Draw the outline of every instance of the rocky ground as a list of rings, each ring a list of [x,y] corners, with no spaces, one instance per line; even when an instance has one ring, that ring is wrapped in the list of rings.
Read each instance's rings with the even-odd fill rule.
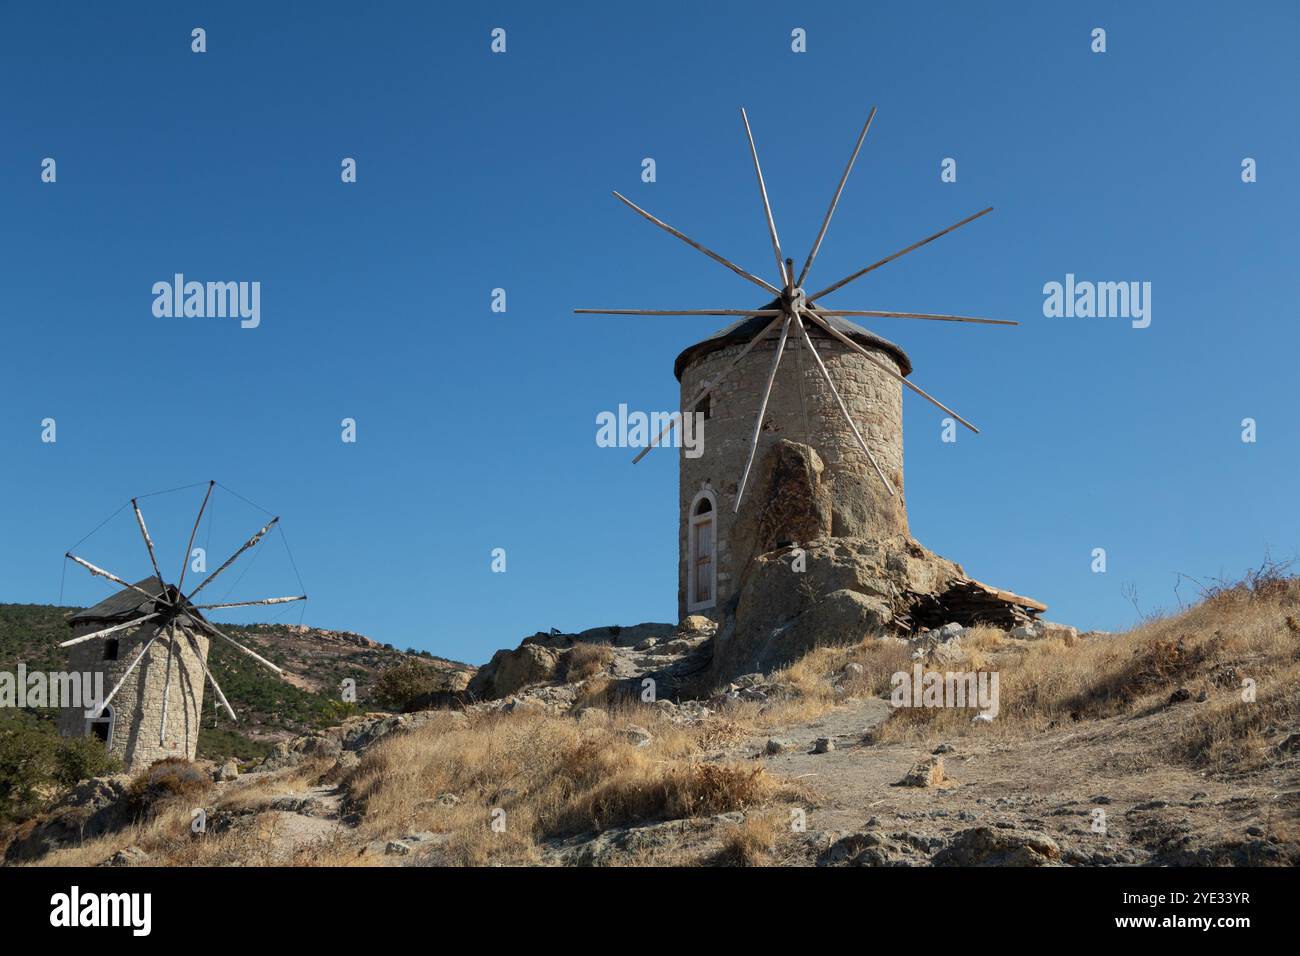
[[[473,680],[490,697],[459,710],[361,716],[332,729],[287,741],[259,765],[212,767],[212,790],[203,797],[207,833],[220,839],[221,853],[165,849],[131,816],[128,777],[88,781],[10,844],[5,861],[118,865],[205,863],[436,865],[453,861],[454,828],[423,827],[377,835],[349,793],[349,777],[373,750],[409,733],[448,734],[489,721],[559,720],[614,733],[633,748],[649,747],[674,728],[720,728],[697,759],[710,763],[759,767],[785,790],[781,799],[720,812],[647,820],[538,840],[529,862],[545,865],[636,865],[756,862],[785,865],[925,866],[962,865],[1293,865],[1300,861],[1300,737],[1293,728],[1274,727],[1270,760],[1250,771],[1218,774],[1169,758],[1164,742],[1174,738],[1196,708],[1213,704],[1190,693],[1159,694],[1140,706],[1100,719],[1058,722],[1031,732],[966,723],[950,740],[882,733],[897,712],[882,695],[855,693],[861,665],[849,663],[820,675],[829,704],[808,712],[783,705],[793,694],[787,673],[741,675],[703,699],[663,699],[630,711],[618,702],[618,692],[640,693],[647,679],[671,690],[707,668],[715,627],[704,619],[688,619],[680,628],[656,625],[535,636],[513,651],[502,651]],[[966,660],[972,632],[956,625],[893,641],[906,658],[937,662]],[[1077,636],[1055,625],[999,635],[994,645],[1003,659],[1022,657],[1045,640],[1106,641],[1109,635]],[[425,794],[421,806],[451,812],[482,795],[451,791]],[[503,798],[500,786],[484,803],[484,827],[489,807]],[[598,682],[605,706],[588,703]]]

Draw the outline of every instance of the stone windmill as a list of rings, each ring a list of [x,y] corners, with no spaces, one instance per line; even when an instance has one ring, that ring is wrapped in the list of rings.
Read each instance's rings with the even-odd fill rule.
[[[59,728],[65,736],[97,735],[131,773],[168,756],[195,757],[205,677],[232,721],[238,718],[206,663],[211,639],[221,639],[281,677],[282,669],[216,628],[201,612],[216,609],[278,604],[306,600],[306,595],[221,603],[195,603],[195,597],[258,543],[280,520],[275,516],[187,594],[182,591],[194,539],[216,482],[209,485],[190,535],[177,584],[166,584],[137,498],[130,500],[154,573],[134,584],[73,554],[65,556],[94,574],[122,586],[122,590],[68,620],[74,636],[59,646],[69,648],[70,668],[81,674],[103,674],[103,683],[112,689],[88,711],[78,707],[63,708]]]
[[[1012,321],[932,313],[827,309],[817,302],[853,281],[993,211],[988,207],[811,294],[804,289],[806,280],[876,111],[871,109],[801,271],[796,276],[793,259],[784,258],[747,115],[740,109],[778,272],[778,284],[771,284],[700,244],[615,192],[614,196],[643,217],[767,292],[773,299],[756,309],[649,310],[645,309],[577,309],[577,314],[737,316],[737,323],[684,350],[675,361],[683,414],[695,412],[707,420],[703,453],[697,459],[683,456],[680,474],[679,616],[695,613],[713,616],[737,587],[746,563],[756,554],[790,542],[791,536],[877,538],[907,533],[902,467],[902,387],[908,388],[975,433],[973,424],[908,379],[912,364],[900,347],[849,321],[849,317],[885,318],[1016,326]],[[803,487],[827,500],[808,504],[772,500],[781,470],[803,472]],[[760,448],[765,452],[758,513],[740,514]],[[681,422],[675,415],[633,462],[639,461]],[[811,456],[789,447],[792,440],[817,451]],[[794,368],[781,364],[788,347],[794,352]],[[793,522],[781,509],[802,512]]]

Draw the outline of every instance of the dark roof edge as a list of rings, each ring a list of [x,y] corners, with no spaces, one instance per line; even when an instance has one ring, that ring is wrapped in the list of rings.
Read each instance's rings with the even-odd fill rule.
[[[772,320],[768,315],[745,318],[684,349],[676,358],[674,364],[674,374],[679,382],[686,366],[699,357],[735,344],[747,342],[762,330]],[[835,328],[865,347],[886,353],[896,360],[903,376],[909,375],[913,369],[910,359],[900,346],[842,317],[826,316],[826,320]],[[808,325],[809,336],[828,338],[824,331],[812,325]],[[774,302],[760,308],[767,310],[781,307],[779,302]]]

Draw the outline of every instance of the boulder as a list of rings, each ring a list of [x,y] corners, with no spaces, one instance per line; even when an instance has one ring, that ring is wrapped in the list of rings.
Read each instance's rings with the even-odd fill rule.
[[[712,635],[716,629],[716,623],[704,615],[689,615],[681,621],[675,633],[679,636],[687,638]]]
[[[907,610],[914,595],[942,593],[953,580],[965,579],[961,567],[929,552],[907,537],[898,536],[886,539],[829,538],[802,543],[804,572],[794,570],[791,549],[779,549],[760,554],[747,565],[732,604],[726,609],[715,639],[708,679],[716,687],[737,674],[755,670],[768,671],[791,662],[816,646],[856,643],[870,636],[880,636],[895,626],[896,613]]]
[[[630,725],[620,731],[619,734],[635,746],[639,748],[647,746],[652,742],[653,738],[649,731],[638,725]]]
[[[239,765],[237,760],[232,757],[219,767],[214,773],[214,780],[218,782],[225,782],[237,779],[239,775]]]
[[[480,700],[490,700],[506,697],[531,684],[548,681],[554,678],[560,653],[555,649],[538,644],[527,643],[514,650],[500,650],[495,653],[489,663],[480,668],[468,684],[467,690],[470,695]]]
[[[100,863],[100,867],[127,867],[147,864],[151,856],[141,848],[134,846],[129,846],[115,853]]]
[[[943,756],[932,755],[917,762],[911,769],[895,786],[902,786],[926,788],[938,786],[946,781]]]
[[[815,450],[806,445],[782,439],[770,446],[752,475],[748,493],[751,506],[742,510],[733,528],[731,537],[733,553],[742,558],[759,555],[790,544],[804,543],[830,536],[832,524],[830,488],[821,482],[825,465]]]
[[[1061,854],[1059,844],[1041,833],[981,826],[961,831],[954,836],[949,846],[935,855],[932,862],[937,866],[1046,866],[1057,865]]]

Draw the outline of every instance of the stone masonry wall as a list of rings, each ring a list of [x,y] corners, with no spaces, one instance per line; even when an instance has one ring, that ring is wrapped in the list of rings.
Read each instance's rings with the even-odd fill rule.
[[[160,744],[163,696],[167,669],[167,636],[162,634],[111,701],[115,717],[109,752],[121,759],[127,772],[135,772],[167,756],[195,758],[206,678],[193,645],[197,646],[205,662],[209,648],[207,636],[192,630],[187,636],[178,626],[172,662],[167,728]],[[104,672],[104,694],[109,693],[154,633],[153,621],[138,627],[113,634],[120,640],[117,661],[103,661],[104,639],[100,638],[69,648],[68,670],[86,673]],[[63,709],[59,719],[60,732],[66,736],[85,736],[88,730],[83,708]],[[90,633],[107,625],[85,623],[74,629],[73,637]]]
[[[881,538],[908,533],[903,487],[903,465],[901,385],[863,356],[811,326],[808,332],[873,455],[898,492],[891,498],[859,447],[811,355],[798,347],[792,330],[772,391],[742,510],[753,506],[754,476],[768,447],[781,438],[811,445],[826,464],[823,479],[831,488],[834,537]],[[706,484],[714,491],[718,505],[716,533],[717,599],[714,609],[702,613],[715,618],[738,584],[741,568],[752,556],[733,553],[730,534],[737,515],[732,513],[758,409],[777,344],[775,336],[759,344],[711,395],[710,417],[703,424],[703,456],[692,460],[679,450],[679,619],[687,613],[688,529],[691,503]],[[742,342],[697,358],[682,372],[681,407],[743,350]],[[890,353],[872,350],[878,360],[898,372],[898,365]]]

